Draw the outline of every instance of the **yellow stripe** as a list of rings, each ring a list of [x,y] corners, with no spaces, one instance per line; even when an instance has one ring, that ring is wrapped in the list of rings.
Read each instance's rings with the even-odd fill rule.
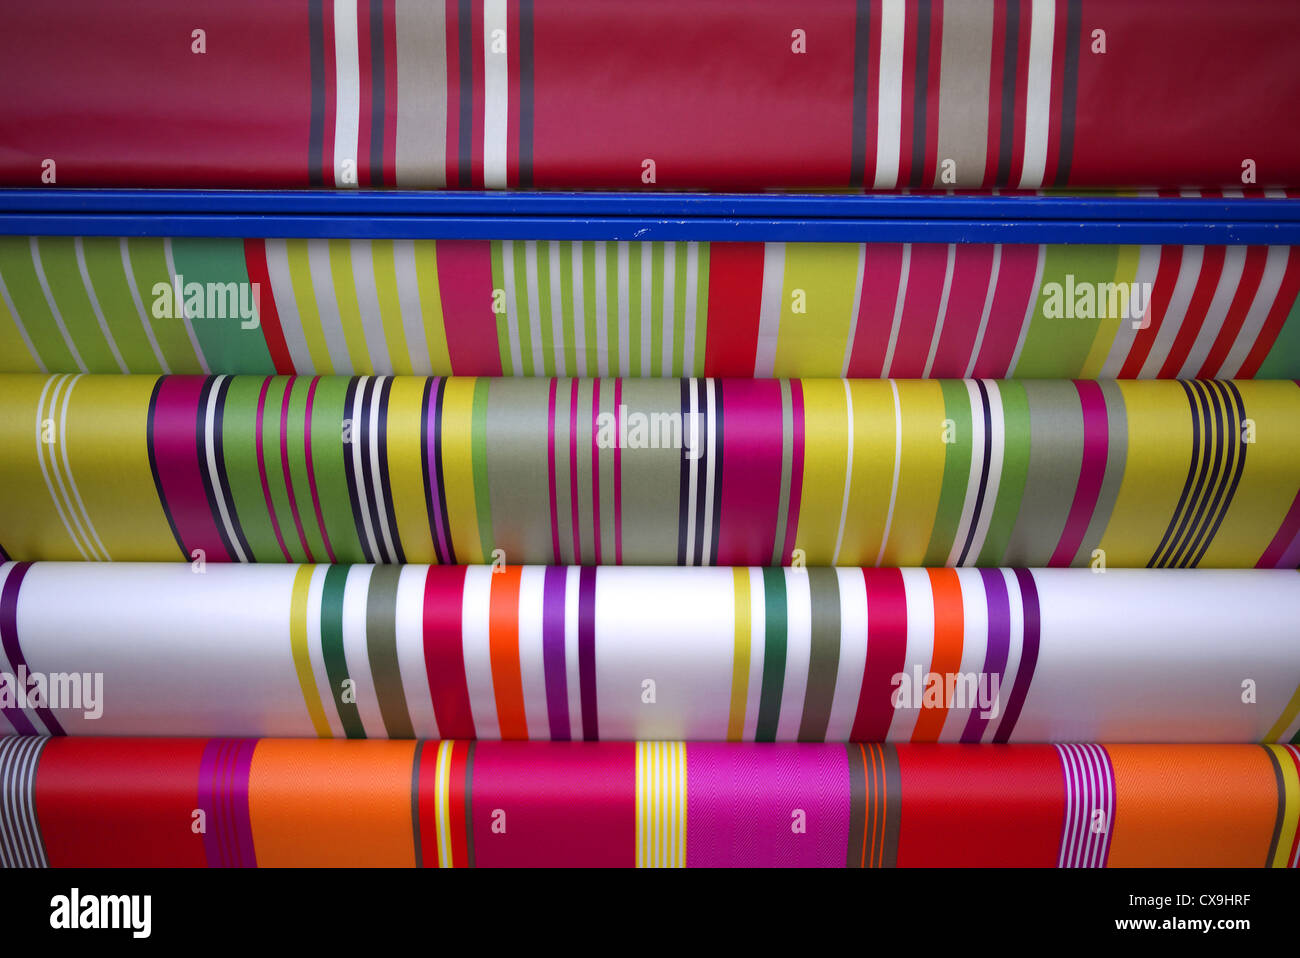
[[[1145,567],[1165,533],[1182,493],[1191,456],[1192,434],[1191,412],[1186,394],[1178,381],[1120,381],[1116,383],[1122,395],[1127,416],[1127,447],[1124,472],[1115,504],[1100,543],[1109,567]],[[1153,503],[1167,503],[1167,508],[1152,508]]]
[[[776,377],[824,376],[826,369],[840,370],[843,365],[854,308],[857,274],[862,249],[858,244],[838,243],[790,243],[785,246],[783,290],[774,371]],[[804,312],[794,312],[796,291],[802,291]]]
[[[810,379],[802,383],[804,403],[804,453],[803,476],[795,547],[804,551],[807,565],[828,565],[833,563],[844,494],[844,482],[848,464],[848,399],[841,379]]]
[[[310,565],[301,565],[296,571],[291,592],[290,627],[291,650],[298,679],[306,707],[317,736],[321,738],[332,738],[332,733],[322,705],[310,658],[307,634],[308,598],[313,573],[317,567]]]
[[[19,333],[18,320],[10,311],[2,296],[0,299],[0,371],[7,373],[36,373],[40,369],[37,359],[31,352]]]
[[[1287,746],[1279,745],[1268,745],[1264,747],[1271,749],[1281,771],[1283,783],[1282,792],[1278,799],[1283,805],[1282,811],[1283,819],[1273,860],[1268,864],[1272,867],[1287,867],[1289,855],[1296,836],[1297,827],[1300,822],[1300,779],[1297,775],[1293,754]]]
[[[849,382],[854,424],[853,433],[854,454],[847,515],[853,517],[845,526],[839,561],[848,565],[872,565],[879,552],[893,482],[895,439],[893,394],[889,382],[881,380],[857,380]],[[834,493],[835,503],[841,503],[843,487]],[[836,531],[832,536],[838,535],[838,515]]]
[[[1279,740],[1294,721],[1296,717],[1300,712],[1300,685],[1290,699],[1276,722],[1264,736],[1264,742],[1274,742]]]
[[[915,564],[916,557],[924,555],[927,549],[939,505],[947,447],[943,440],[943,424],[946,414],[941,385],[936,381],[908,381],[899,383],[899,405],[901,412],[901,459],[895,505],[882,562],[887,565]],[[896,437],[892,404],[885,423],[865,424],[877,434],[863,444],[855,437],[855,461],[878,456],[892,465]],[[849,558],[842,551],[841,560],[844,564],[874,565],[877,556]],[[888,491],[886,497],[868,513],[850,513],[886,516],[889,510]],[[855,426],[860,422],[855,411]]]
[[[751,628],[750,569],[743,567],[733,569],[735,622],[732,684],[727,741],[738,741],[742,740],[746,713],[751,651]]]
[[[393,373],[400,375],[410,375],[413,371],[410,359],[410,353],[403,326],[395,269],[393,240],[374,240],[372,244],[372,258],[380,315]]]
[[[1099,376],[1122,323],[1132,322],[1117,316],[1099,320],[1095,337],[1078,378],[1094,379]],[[1123,284],[1121,288],[1130,290],[1136,280],[1140,246],[1127,245],[1118,247],[1118,255],[1114,277],[1114,283]],[[1099,292],[1097,305],[1098,313],[1102,312],[1106,297]]]
[[[1240,481],[1222,523],[1199,565],[1206,568],[1252,568],[1277,533],[1297,492],[1295,476],[1295,464],[1300,461],[1300,388],[1287,380],[1233,381],[1241,395],[1246,417],[1253,422],[1257,443],[1241,445],[1245,452],[1245,462]]]
[[[472,414],[476,377],[448,378],[444,393],[442,422],[444,486],[451,537],[458,561],[472,564],[485,562],[484,553],[479,534],[474,486],[472,443]]]
[[[356,285],[351,256],[351,240],[331,239],[329,243],[329,259],[332,284],[336,299],[344,338],[353,370],[363,372],[374,368],[365,340],[364,328],[356,293]]]
[[[304,339],[307,346],[313,369],[317,375],[330,375],[335,373],[324,335],[312,280],[307,240],[289,238],[286,242],[286,257],[289,269],[292,289]]]
[[[446,338],[444,318],[441,302],[436,256],[436,242],[429,240],[415,240],[414,245],[414,257],[417,279],[417,286],[423,318],[431,370],[434,375],[453,375]]]
[[[389,429],[387,435],[389,476],[391,495],[397,529],[407,562],[417,563],[436,562],[428,515],[421,435],[421,428]],[[428,381],[422,378],[400,378],[393,378],[389,399],[389,422],[420,423],[424,391]]]

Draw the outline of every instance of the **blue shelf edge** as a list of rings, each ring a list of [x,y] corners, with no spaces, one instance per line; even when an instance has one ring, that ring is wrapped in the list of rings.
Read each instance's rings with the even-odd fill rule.
[[[383,191],[37,190],[0,190],[0,234],[17,235],[443,239],[852,242],[1213,244],[1300,245],[1300,199],[1276,197],[1224,198],[1126,196],[719,194],[589,193],[483,193]]]

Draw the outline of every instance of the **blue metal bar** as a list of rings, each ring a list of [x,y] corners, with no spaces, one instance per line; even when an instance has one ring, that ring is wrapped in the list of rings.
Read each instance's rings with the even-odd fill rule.
[[[607,240],[1084,243],[1300,244],[1300,199],[1273,198],[1223,199],[1098,196],[842,195],[591,193],[493,193],[374,191],[0,190],[0,234],[58,235]]]

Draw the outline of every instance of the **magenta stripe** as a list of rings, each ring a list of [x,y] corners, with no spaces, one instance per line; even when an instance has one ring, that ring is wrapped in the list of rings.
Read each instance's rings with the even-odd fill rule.
[[[1083,453],[1075,496],[1059,541],[1048,566],[1069,566],[1077,553],[1096,507],[1106,469],[1109,442],[1107,413],[1104,395],[1099,384],[1093,380],[1078,380],[1074,383],[1081,402],[1083,425]]]
[[[259,394],[255,427],[255,441],[258,470],[268,514],[276,540],[286,562],[293,561],[283,539],[270,491],[263,446],[263,421],[266,399],[272,378],[267,376]]]
[[[721,489],[721,509],[717,520],[718,535],[717,563],[727,565],[771,565],[776,544],[776,523],[781,505],[780,490],[784,440],[781,430],[771,428],[771,423],[781,421],[782,406],[781,383],[777,380],[727,380],[720,393],[723,406],[720,417],[724,423],[720,470],[727,478]]]
[[[875,377],[879,375],[887,348],[900,278],[903,249],[902,244],[866,244],[863,281],[859,305],[859,316],[847,374],[851,378]]]
[[[960,244],[956,247],[953,276],[944,324],[929,375],[934,378],[963,378],[973,349],[991,276],[994,250],[994,244]],[[919,376],[924,370],[923,366],[914,373]]]
[[[801,380],[791,380],[793,442],[792,469],[785,539],[782,552],[782,564],[790,564],[795,545],[800,514],[805,444],[805,411]]]
[[[0,645],[3,649],[10,669],[16,675],[19,667],[26,665],[19,641],[17,626],[17,605],[21,584],[30,566],[31,562],[19,562],[12,567],[0,591]],[[15,706],[0,706],[0,714],[4,715],[19,734],[30,735],[39,734],[35,726],[22,709]],[[64,734],[50,712],[48,718],[38,708],[38,713],[54,734]],[[48,725],[53,720],[55,725]]]
[[[571,518],[574,563],[579,564],[583,562],[580,535],[578,481],[578,379],[571,380],[569,420],[569,453],[570,465],[569,474],[570,484]]]
[[[1034,245],[1007,244],[1002,247],[998,279],[985,334],[972,374],[976,378],[996,378],[1009,376],[1011,363],[1031,298],[1038,294],[1034,287],[1039,247]]]
[[[1275,535],[1256,564],[1254,568],[1293,568],[1300,564],[1300,492],[1298,492]]]
[[[882,372],[882,376],[905,376],[919,375],[924,366],[937,322],[948,255],[948,246],[940,244],[914,244],[912,248],[903,309],[890,368]]]
[[[177,375],[162,377],[157,388],[149,443],[164,508],[171,519],[188,559],[196,549],[202,549],[209,561],[232,561],[219,532],[205,491],[204,472],[206,465],[200,461],[199,447],[204,431],[200,424],[203,413],[200,403],[206,377]]]
[[[502,371],[496,316],[492,310],[493,285],[490,241],[470,240],[437,240],[436,245],[437,279],[448,351],[454,374],[500,376]]]
[[[306,400],[305,420],[304,424],[305,438],[304,442],[307,480],[311,495],[314,512],[330,564],[337,562],[327,530],[320,501],[319,492],[315,479],[312,446],[312,412],[315,392],[320,377],[312,377]]]
[[[280,430],[280,447],[281,463],[289,505],[298,536],[308,562],[316,562],[306,538],[303,524],[297,506],[293,480],[290,468],[288,448],[288,420],[289,396],[297,380],[293,377],[287,377],[281,403]]]
[[[614,501],[613,505],[615,516],[615,565],[623,565],[622,534],[621,461],[621,441],[616,441],[614,448]],[[614,381],[614,398],[615,416],[617,421],[622,403],[622,379],[617,377]]]
[[[548,438],[548,473],[551,534],[554,564],[562,564],[559,542],[558,517],[558,501],[555,446],[556,440],[555,422],[557,402],[557,380],[552,379],[549,385],[547,430]]]
[[[428,464],[428,479],[431,491],[429,510],[433,517],[433,531],[436,538],[435,547],[441,563],[453,555],[443,517],[445,493],[441,486],[441,471],[438,467],[441,430],[440,414],[444,377],[433,377],[429,387],[430,401],[428,405],[429,422],[425,431],[426,437],[425,459]]]
[[[694,867],[843,867],[848,838],[851,795],[846,750],[818,744],[691,743],[686,746],[687,780],[687,862]],[[804,831],[797,830],[796,812],[802,812]]]

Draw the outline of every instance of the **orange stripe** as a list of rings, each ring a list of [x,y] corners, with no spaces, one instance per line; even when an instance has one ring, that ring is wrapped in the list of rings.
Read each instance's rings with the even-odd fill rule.
[[[249,808],[258,865],[268,867],[413,867],[415,863],[411,805],[411,779],[416,743],[396,741],[296,740],[259,740],[253,755],[249,778]]]
[[[878,745],[873,747],[878,751],[880,766],[879,772],[880,792],[879,803],[880,833],[881,835],[879,856],[875,867],[884,868],[884,854],[885,848],[884,839],[887,827],[888,794],[887,771],[883,750],[885,745]]]
[[[867,761],[867,750],[863,745],[859,744],[863,759],[864,789],[864,818],[865,816],[861,862],[861,867],[867,867],[867,833],[869,827],[871,834],[872,856],[874,860],[875,829],[871,803],[871,790],[872,768]]]
[[[933,597],[934,617],[934,646],[930,671],[939,676],[944,685],[940,692],[938,707],[922,707],[911,738],[913,742],[937,742],[947,716],[946,675],[959,672],[962,657],[964,617],[960,583],[957,571],[953,569],[928,569]],[[923,693],[923,703],[927,700]]]
[[[528,735],[523,695],[519,647],[519,597],[522,566],[507,566],[491,576],[489,623],[490,657],[500,733],[502,739],[527,739]]]
[[[1267,856],[1276,820],[1277,790],[1273,766],[1262,748],[1230,745],[1166,746],[1136,745],[1107,745],[1115,776],[1116,798],[1114,831],[1108,863],[1111,867],[1257,867]]]

